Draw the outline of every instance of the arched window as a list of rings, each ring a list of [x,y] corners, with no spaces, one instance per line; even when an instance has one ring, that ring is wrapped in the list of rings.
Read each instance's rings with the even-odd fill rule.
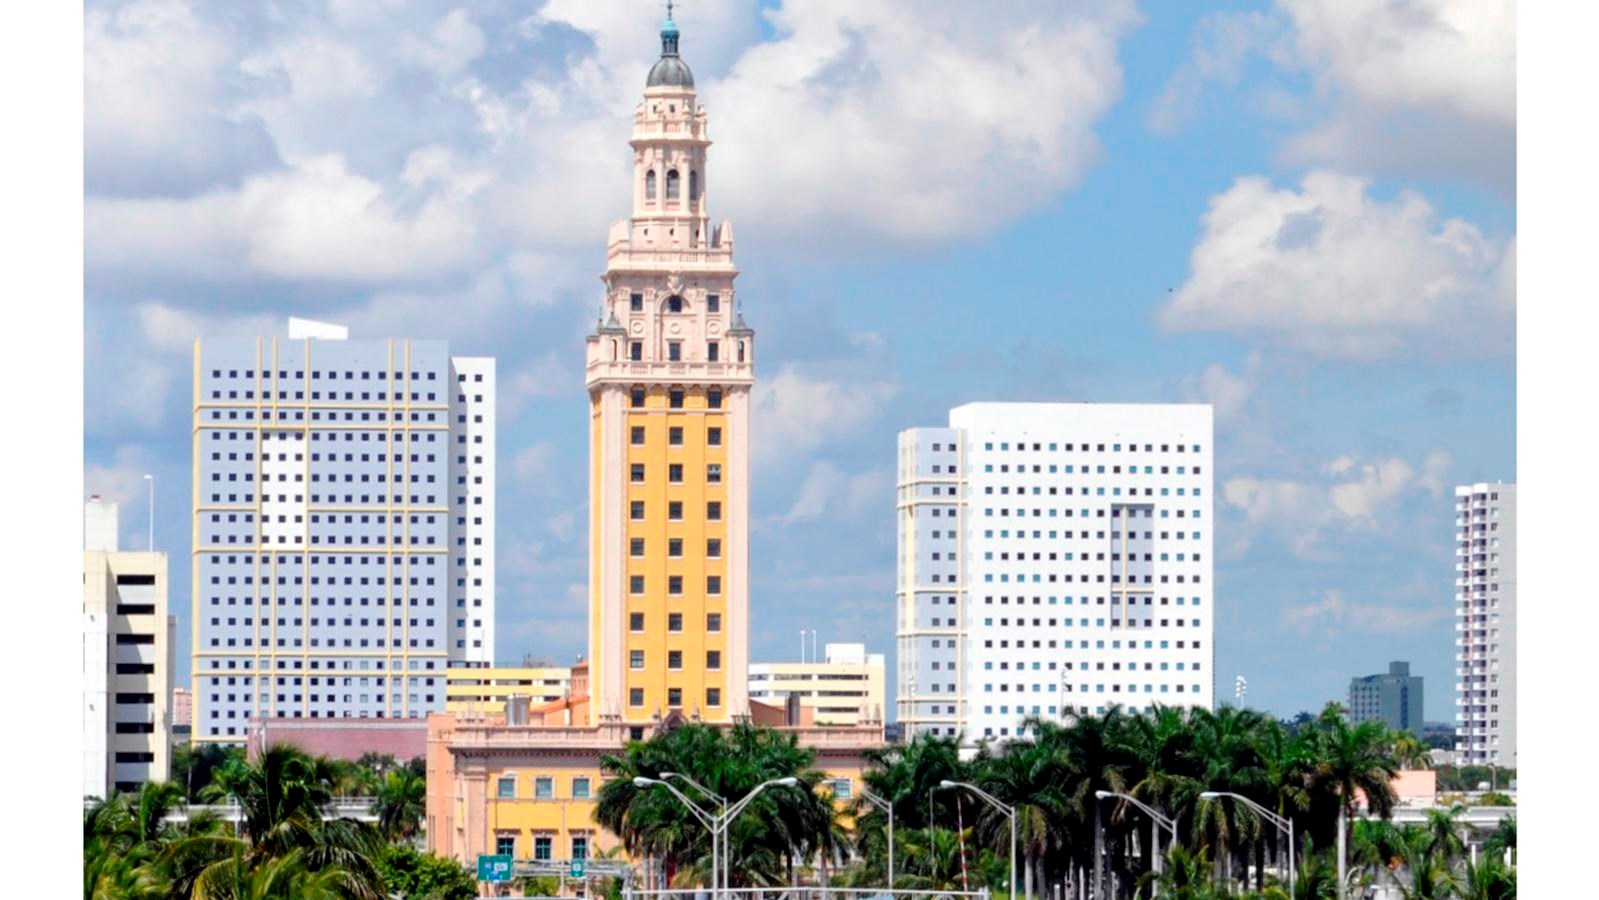
[[[667,308],[668,312],[679,313],[684,311],[684,302],[681,296],[673,295],[667,299]]]
[[[696,203],[699,199],[699,188],[697,171],[691,170],[689,180],[689,199],[691,203]]]
[[[657,199],[657,178],[654,169],[647,171],[645,181],[645,193],[647,199],[652,200]]]
[[[742,364],[745,360],[745,345],[743,341],[739,341],[737,349],[737,361]]]
[[[673,169],[667,171],[666,180],[666,201],[679,200],[680,178],[677,170]]]

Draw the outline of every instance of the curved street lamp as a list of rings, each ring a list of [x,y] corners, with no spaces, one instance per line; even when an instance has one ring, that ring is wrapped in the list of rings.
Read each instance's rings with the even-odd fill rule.
[[[868,790],[862,787],[861,796],[878,808],[886,812],[888,820],[888,848],[887,871],[888,889],[891,894],[895,883],[894,850],[894,813],[892,803]]]
[[[1293,892],[1297,881],[1293,827],[1292,818],[1280,816],[1256,802],[1237,793],[1221,791],[1206,791],[1199,794],[1200,799],[1210,801],[1225,797],[1240,801],[1269,820],[1288,837],[1289,892]]]
[[[726,800],[719,795],[685,774],[676,772],[662,772],[661,779],[678,779],[697,789],[704,795],[719,804],[721,814],[725,815],[727,807]],[[713,830],[713,867],[712,888],[713,894],[716,889],[716,881],[720,871],[716,867],[716,854],[714,845],[719,838]],[[724,834],[721,839],[725,849],[726,842]]]
[[[1152,820],[1151,837],[1151,847],[1154,872],[1157,876],[1163,871],[1162,859],[1158,845],[1156,825],[1167,828],[1171,835],[1170,847],[1178,842],[1177,823],[1174,818],[1169,818],[1129,794],[1096,789],[1095,795],[1099,800],[1117,798],[1129,803],[1150,816]]]
[[[944,790],[962,788],[969,790],[1006,815],[1009,819],[1010,835],[1009,891],[1011,900],[1015,900],[1016,892],[1016,813],[1014,808],[1007,805],[980,788],[970,783],[942,780],[937,788]]]
[[[667,781],[643,776],[636,776],[633,780],[634,785],[641,788],[660,786],[665,788],[686,806],[703,825],[710,831],[712,839],[713,864],[711,889],[714,895],[716,888],[717,873],[721,870],[718,863],[717,817],[704,810]]]

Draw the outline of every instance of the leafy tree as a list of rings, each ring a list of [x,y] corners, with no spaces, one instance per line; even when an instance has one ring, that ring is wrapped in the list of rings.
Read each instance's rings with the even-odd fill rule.
[[[1339,884],[1344,885],[1347,868],[1347,822],[1358,792],[1365,794],[1369,808],[1383,818],[1389,817],[1396,799],[1391,783],[1398,770],[1398,765],[1389,753],[1383,726],[1376,722],[1365,722],[1351,727],[1338,704],[1329,704],[1318,722],[1316,745],[1316,762],[1311,773],[1311,784],[1317,790],[1333,795],[1337,804],[1336,840]]]
[[[455,861],[423,853],[410,846],[399,845],[386,847],[377,863],[385,894],[403,900],[470,900],[478,895],[478,886],[473,873]]]
[[[425,780],[408,767],[400,767],[388,772],[378,792],[375,810],[379,820],[379,829],[389,841],[402,840],[412,840],[418,835],[426,809],[426,789]]]

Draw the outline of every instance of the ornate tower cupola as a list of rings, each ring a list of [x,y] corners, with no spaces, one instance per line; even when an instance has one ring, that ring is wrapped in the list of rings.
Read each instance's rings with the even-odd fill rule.
[[[678,55],[679,32],[670,8],[661,32],[662,55],[648,73],[642,101],[634,110],[631,146],[634,165],[632,214],[609,229],[602,313],[587,341],[587,384],[591,400],[591,461],[590,684],[593,713],[641,723],[658,710],[720,722],[747,715],[749,392],[754,380],[754,334],[736,308],[732,225],[710,226],[707,197],[707,117],[697,100],[692,72]]]

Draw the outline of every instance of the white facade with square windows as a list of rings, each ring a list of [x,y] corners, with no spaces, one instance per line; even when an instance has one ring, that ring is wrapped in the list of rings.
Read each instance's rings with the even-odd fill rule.
[[[1481,483],[1456,487],[1456,696],[1457,748],[1463,764],[1517,766],[1516,695],[1516,484]]]
[[[494,653],[495,526],[495,366],[492,358],[451,357],[443,341],[347,340],[336,327],[296,322],[289,340],[262,338],[195,342],[194,429],[193,661],[195,741],[241,743],[250,717],[417,718],[446,708],[446,669],[455,666],[488,666]]]
[[[1155,704],[1211,707],[1214,696],[1212,409],[1204,404],[973,403],[952,409],[948,428],[913,428],[900,434],[898,453],[898,659],[896,709],[905,729],[963,737],[966,743],[1020,736],[1024,717],[1102,712],[1113,704],[1140,710]]]

